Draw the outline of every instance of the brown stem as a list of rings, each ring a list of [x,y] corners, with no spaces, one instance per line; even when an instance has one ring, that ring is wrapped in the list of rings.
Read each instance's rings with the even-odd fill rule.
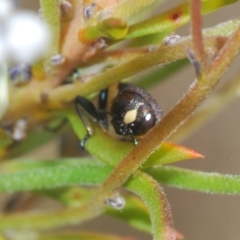
[[[191,30],[193,42],[194,50],[195,53],[199,62],[203,69],[206,69],[207,66],[206,59],[203,42],[202,27],[201,7],[201,1],[199,0],[191,0],[190,3],[191,23]]]
[[[90,94],[98,91],[108,86],[113,83],[118,82],[125,78],[132,76],[148,68],[161,64],[165,64],[176,60],[181,59],[186,57],[185,51],[185,47],[192,48],[192,42],[189,36],[188,38],[184,38],[181,42],[173,46],[164,46],[162,45],[154,51],[143,54],[131,60],[119,65],[114,67],[107,71],[101,73],[95,76],[90,80],[86,82],[81,82],[79,81],[73,84],[66,86],[62,86],[58,88],[54,89],[48,94],[47,98],[46,107],[54,109],[55,108],[61,108],[63,104],[73,100],[77,95],[86,96]],[[226,38],[213,38],[209,37],[211,38],[207,38],[205,43],[208,48],[210,54],[217,51],[222,47],[224,42],[225,42]]]
[[[208,72],[202,75],[201,78],[194,82],[190,87],[188,91],[180,101],[167,115],[164,119],[160,122],[149,132],[146,135],[139,143],[122,161],[112,172],[104,182],[99,191],[99,197],[104,199],[113,191],[124,183],[129,177],[132,174],[140,167],[151,153],[165,140],[182,125],[209,93],[219,81],[221,77],[239,52],[240,48],[240,28],[239,26],[233,35],[227,42],[224,47],[220,52],[216,59],[210,67]]]
[[[58,76],[66,74],[68,70],[65,69],[66,66],[59,67],[55,75],[50,75],[48,81],[40,81],[33,79],[25,86],[21,88],[13,88],[10,94],[10,100],[11,104],[3,120],[11,119],[11,121],[24,117],[28,117],[28,116],[36,121],[43,119],[49,118],[50,111],[46,111],[46,109],[51,110],[55,110],[63,108],[69,105],[77,95],[88,96],[108,86],[113,83],[118,82],[125,78],[129,77],[153,66],[161,64],[165,64],[169,62],[184,58],[186,57],[185,51],[185,47],[192,48],[192,42],[189,36],[188,38],[183,38],[181,42],[173,46],[161,46],[157,49],[141,55],[133,59],[94,76],[91,80],[85,82],[79,81],[73,84],[63,85],[50,90],[49,83],[54,82]],[[214,54],[219,51],[228,38],[222,37],[207,37],[205,40],[205,44],[208,48],[207,49],[209,54]]]
[[[191,117],[180,129],[171,136],[170,140],[174,142],[178,142],[182,141],[186,138],[188,137],[213,118],[217,117],[217,114],[223,111],[224,107],[225,108],[238,97],[239,97],[240,81],[240,74],[238,74],[235,78],[231,80],[225,85],[216,94],[206,101],[204,103],[200,108],[198,112]]]

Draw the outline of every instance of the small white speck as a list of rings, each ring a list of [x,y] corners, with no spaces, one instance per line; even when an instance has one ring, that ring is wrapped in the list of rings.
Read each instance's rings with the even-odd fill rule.
[[[119,210],[123,209],[123,208],[125,205],[125,199],[120,196],[118,194],[116,195],[111,198],[106,199],[105,202],[108,205],[114,208]]]
[[[14,140],[19,141],[26,137],[27,126],[27,122],[26,119],[21,119],[17,121],[14,127],[13,133],[12,136]]]
[[[64,63],[65,62],[65,58],[60,54],[55,54],[57,55],[52,56],[50,60],[51,64],[54,65],[60,65]]]
[[[96,13],[98,9],[98,7],[96,3],[92,3],[84,7],[84,13],[83,15],[85,20],[91,19]]]
[[[171,34],[166,37],[165,37],[163,41],[164,45],[172,45],[177,44],[180,40],[181,38],[182,37],[174,33],[172,34]]]
[[[149,113],[145,116],[145,120],[148,121],[152,118],[152,114],[150,113]]]

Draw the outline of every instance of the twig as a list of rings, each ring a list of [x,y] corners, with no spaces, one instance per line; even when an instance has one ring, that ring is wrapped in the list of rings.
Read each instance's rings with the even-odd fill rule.
[[[99,198],[102,199],[107,198],[114,190],[122,185],[144,162],[151,153],[165,140],[180,127],[206,97],[218,82],[231,63],[239,52],[240,48],[240,26],[238,28],[231,38],[229,39],[220,53],[209,69],[208,73],[201,76],[201,78],[194,82],[186,94],[174,108],[168,113],[166,117],[149,132],[146,135],[139,143],[122,161],[112,172],[103,184],[99,190]]]
[[[203,69],[203,70],[207,68],[206,58],[204,48],[203,42],[202,27],[201,7],[201,1],[199,0],[191,0],[190,3],[191,23],[191,29],[193,42],[194,52],[195,53],[200,64]]]

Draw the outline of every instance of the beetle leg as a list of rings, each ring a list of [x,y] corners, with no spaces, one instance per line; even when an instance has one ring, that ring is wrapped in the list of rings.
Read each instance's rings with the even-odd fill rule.
[[[80,142],[80,147],[85,150],[85,147],[87,140],[92,136],[89,134],[90,133],[86,134],[82,140]]]
[[[86,129],[87,133],[81,141],[80,144],[80,145],[84,150],[87,141],[93,133],[93,130],[88,120],[87,121],[86,113],[87,113],[97,121],[99,121],[99,115],[96,109],[92,103],[86,99],[80,96],[77,96],[75,100],[75,108]]]
[[[131,129],[128,129],[128,133],[130,136],[135,147],[138,143],[138,140],[135,138]]]
[[[75,107],[78,113],[79,111],[79,104],[80,105],[82,109],[80,111],[82,111],[82,110],[88,113],[95,121],[99,122],[99,114],[95,107],[92,103],[92,102],[88,100],[83,97],[79,96],[77,96],[75,100]]]

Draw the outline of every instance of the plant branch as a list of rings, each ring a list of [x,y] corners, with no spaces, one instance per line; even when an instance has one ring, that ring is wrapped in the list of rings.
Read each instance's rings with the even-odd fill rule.
[[[175,45],[171,46],[167,46],[161,45],[153,51],[144,54],[122,64],[114,67],[109,70],[105,71],[98,75],[94,76],[90,81],[84,82],[79,81],[74,84],[71,84],[59,87],[50,91],[47,97],[46,107],[54,109],[60,108],[65,104],[71,101],[78,95],[85,96],[89,96],[89,95],[107,87],[108,86],[113,83],[118,82],[125,78],[129,77],[151,67],[181,59],[186,57],[185,51],[185,47],[192,48],[192,42],[190,37],[181,39],[183,40]],[[222,38],[206,38],[206,43],[205,43],[208,48],[210,54],[219,51],[226,39]]]
[[[190,4],[191,24],[191,28],[192,36],[194,51],[200,64],[203,69],[206,69],[207,66],[206,59],[203,42],[202,27],[201,7],[201,1],[199,0],[190,0]]]
[[[206,97],[218,82],[231,63],[239,52],[240,48],[240,26],[233,35],[227,42],[209,69],[206,75],[202,75],[200,79],[192,84],[188,91],[176,106],[169,112],[165,118],[161,121],[150,131],[146,135],[139,143],[122,161],[112,172],[105,181],[99,190],[99,197],[105,199],[117,188],[124,184],[124,183],[144,162],[151,153],[165,140],[180,127]]]
[[[193,115],[182,127],[170,137],[170,140],[174,142],[179,142],[183,140],[188,137],[196,131],[210,120],[216,117],[218,113],[219,113],[231,103],[238,97],[239,97],[240,81],[240,74],[236,74],[238,75],[233,79],[232,79],[225,85],[214,95],[205,101],[200,107],[196,114]]]
[[[153,235],[155,240],[175,240],[176,238],[172,220],[172,216],[169,204],[167,199],[162,189],[156,181],[151,177],[144,173],[137,171],[134,176],[134,177],[129,179],[126,184],[126,188],[136,194],[143,200],[147,207],[149,211],[152,224],[152,229]]]

